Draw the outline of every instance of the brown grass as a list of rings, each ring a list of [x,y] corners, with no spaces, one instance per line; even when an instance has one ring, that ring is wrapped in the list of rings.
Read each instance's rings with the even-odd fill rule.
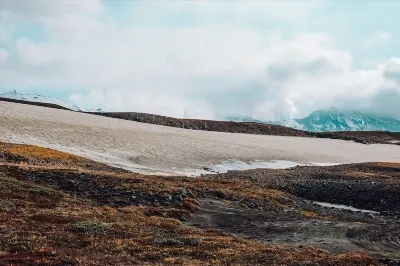
[[[377,167],[385,168],[389,168],[400,169],[400,163],[386,162],[375,162],[373,163],[369,163],[369,165]]]
[[[15,144],[11,145],[9,144],[1,143],[0,146],[1,152],[8,152],[15,155],[24,157],[28,157],[38,159],[44,159],[67,160],[72,161],[82,160],[83,158],[73,155],[67,153],[61,152],[55,150],[29,145],[21,145]]]
[[[49,173],[62,180],[67,170],[33,167],[27,165],[9,168],[0,167],[0,199],[7,199],[7,206],[14,207],[0,209],[0,265],[194,265],[297,265],[303,262],[309,265],[372,265],[373,261],[363,253],[341,254],[331,254],[312,247],[297,247],[286,245],[261,244],[257,242],[229,236],[218,230],[202,230],[183,225],[179,220],[182,216],[187,216],[198,208],[199,204],[194,193],[185,198],[181,206],[134,206],[116,207],[98,204],[90,198],[75,196],[43,181],[30,181],[25,174]],[[277,190],[260,188],[244,182],[186,178],[145,176],[131,173],[124,173],[102,170],[76,170],[73,166],[69,174],[86,174],[102,180],[110,179],[115,187],[152,193],[175,192],[185,188],[227,198],[233,197],[247,199],[265,200],[275,206],[282,207],[290,201],[291,195]],[[54,160],[63,165],[68,165],[77,158],[47,149],[0,144],[0,151],[29,158],[44,159]],[[102,230],[100,234],[90,233],[91,224],[106,224],[107,230]],[[83,233],[76,230],[77,224],[81,227],[89,224],[89,229]]]
[[[317,214],[314,212],[302,210],[301,209],[300,214],[307,217],[311,217],[315,218],[319,217],[318,214]]]
[[[111,170],[115,172],[127,172],[121,169],[117,169],[101,163],[95,162],[86,158],[51,149],[39,147],[31,145],[19,144],[13,144],[0,142],[0,163],[5,162],[9,164],[36,166],[42,166],[56,168],[82,169],[91,170],[103,170],[107,171]]]

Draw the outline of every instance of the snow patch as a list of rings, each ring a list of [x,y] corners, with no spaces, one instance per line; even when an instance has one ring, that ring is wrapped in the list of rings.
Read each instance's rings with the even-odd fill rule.
[[[231,159],[233,160],[227,160],[220,163],[208,166],[200,167],[197,169],[185,169],[181,170],[175,169],[175,173],[179,174],[193,176],[197,176],[209,174],[213,174],[226,173],[229,171],[239,170],[262,169],[285,169],[297,166],[313,165],[311,164],[306,164],[297,162],[282,160],[278,160],[264,161],[258,160],[247,162]]]

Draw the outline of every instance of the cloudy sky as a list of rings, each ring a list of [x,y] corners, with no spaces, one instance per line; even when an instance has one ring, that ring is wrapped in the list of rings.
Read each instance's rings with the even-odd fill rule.
[[[93,0],[0,0],[0,93],[13,89],[27,93],[36,93],[67,98],[86,108],[101,108],[114,111],[138,111],[168,115],[177,117],[218,118],[229,115],[240,115],[267,120],[274,120],[307,116],[312,110],[333,107],[371,112],[400,118],[400,20],[398,16],[400,1],[365,0],[341,1],[328,0],[264,1],[196,1],[160,0],[141,1]]]

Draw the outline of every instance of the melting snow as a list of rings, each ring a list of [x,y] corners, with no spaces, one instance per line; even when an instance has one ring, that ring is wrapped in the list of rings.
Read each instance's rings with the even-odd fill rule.
[[[203,174],[212,174],[225,173],[229,171],[240,170],[261,169],[285,169],[297,166],[327,166],[338,165],[338,163],[301,163],[292,161],[282,160],[274,160],[266,161],[258,160],[247,162],[232,159],[216,164],[204,167],[198,167],[202,169],[191,169],[175,170],[175,172],[179,174],[195,176],[199,176]]]
[[[375,214],[379,214],[379,212],[368,210],[361,209],[355,208],[351,206],[335,204],[322,202],[312,202],[315,204],[319,205],[323,207],[334,208],[348,210],[356,212],[371,213]]]

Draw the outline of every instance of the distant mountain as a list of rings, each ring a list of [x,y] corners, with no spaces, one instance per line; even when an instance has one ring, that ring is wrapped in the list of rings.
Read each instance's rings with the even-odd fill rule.
[[[224,118],[223,120],[235,122],[246,122],[263,123],[267,123],[266,121],[258,120],[248,116],[229,116]]]
[[[92,113],[96,112],[103,113],[107,111],[101,108],[96,108],[98,109],[89,109],[85,112],[92,112]]]
[[[295,119],[280,121],[262,121],[254,119],[250,117],[228,117],[226,120],[240,122],[257,122],[280,125],[313,132],[351,131],[381,131],[400,132],[400,121],[394,118],[386,117],[354,111],[343,111],[333,108],[325,110],[318,110],[313,112],[307,117],[300,119]]]
[[[295,121],[303,130],[316,132],[335,131],[383,131],[400,132],[400,121],[393,118],[364,113],[356,111],[341,111],[332,108],[327,110],[318,110],[313,112],[305,118],[301,119],[295,119]]]
[[[53,97],[39,95],[33,94],[26,94],[18,93],[15,91],[9,91],[11,92],[6,92],[2,94],[0,94],[0,97],[17,100],[46,103],[58,105],[65,108],[75,111],[86,111],[73,103],[72,102],[57,98]]]

